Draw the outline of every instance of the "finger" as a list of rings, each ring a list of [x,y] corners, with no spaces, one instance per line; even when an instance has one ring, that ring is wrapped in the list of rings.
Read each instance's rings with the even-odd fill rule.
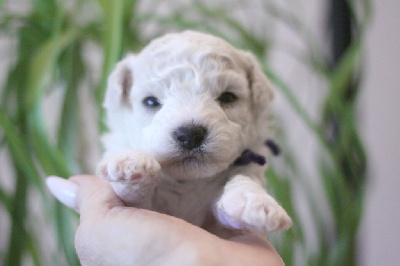
[[[78,176],[72,176],[69,180],[78,185],[79,188],[76,195],[76,203],[75,208],[81,215],[81,221],[87,215],[94,214],[90,217],[99,216],[103,216],[110,210],[115,207],[124,206],[124,204],[118,197],[114,192],[111,186],[106,182],[96,176],[86,175],[80,175]]]
[[[53,196],[54,196],[62,203],[68,207],[75,209],[76,201],[76,195],[78,188],[78,186],[74,183],[68,180],[55,176],[51,176],[46,179],[46,184]]]
[[[87,216],[103,216],[111,209],[118,206],[124,206],[123,202],[115,194],[110,185],[96,176],[84,175],[77,176],[73,176],[68,180],[57,177],[49,177],[46,182],[50,190],[56,198],[69,207],[74,209],[81,214],[81,220]]]

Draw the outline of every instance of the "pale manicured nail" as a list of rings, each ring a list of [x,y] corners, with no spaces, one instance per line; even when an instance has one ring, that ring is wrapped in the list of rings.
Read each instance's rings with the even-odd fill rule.
[[[46,182],[47,186],[52,194],[62,203],[69,207],[74,209],[76,205],[76,195],[78,188],[78,186],[74,183],[68,180],[55,176],[51,176],[46,179]]]

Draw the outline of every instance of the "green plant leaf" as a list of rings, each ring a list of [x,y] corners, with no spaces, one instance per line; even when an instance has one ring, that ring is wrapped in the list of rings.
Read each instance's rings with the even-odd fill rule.
[[[104,54],[104,58],[102,74],[100,84],[97,90],[96,95],[97,100],[99,108],[100,129],[103,131],[106,130],[103,124],[104,109],[103,111],[102,105],[107,83],[108,77],[111,71],[114,67],[117,61],[121,56],[123,20],[124,8],[124,0],[117,0],[113,1],[109,0],[103,0],[105,1],[100,1],[102,5],[104,13],[105,23],[105,29],[103,42]]]
[[[56,35],[48,41],[41,47],[39,49],[32,59],[29,72],[29,86],[25,100],[26,105],[26,109],[28,113],[32,111],[39,104],[41,99],[43,95],[47,84],[49,83],[53,67],[56,60],[60,54],[77,36],[77,31],[74,29],[70,29],[70,30],[63,32],[60,36]]]
[[[330,78],[331,82],[331,89],[337,97],[343,97],[344,92],[352,81],[352,78],[355,72],[354,71],[356,68],[356,64],[359,63],[360,50],[361,44],[360,39],[354,41],[351,45],[346,51],[339,61]],[[336,100],[335,103],[341,103],[341,100]]]
[[[35,167],[29,151],[26,144],[23,139],[24,139],[13,124],[7,117],[3,110],[0,107],[0,125],[3,129],[5,137],[7,141],[8,146],[14,161],[19,168],[26,174],[27,178],[29,178],[29,182],[33,184],[38,189],[43,193],[44,192],[40,176]]]
[[[17,178],[15,188],[15,196],[14,194],[12,209],[10,214],[11,218],[11,226],[8,249],[6,263],[8,265],[20,265],[22,261],[22,257],[26,247],[25,244],[27,233],[24,225],[24,221],[26,216],[26,201],[28,184],[23,176],[24,174],[17,170]]]
[[[0,201],[5,208],[8,213],[11,213],[12,204],[12,200],[10,195],[2,188],[0,186]]]
[[[75,44],[68,48],[65,54],[60,59],[60,64],[65,71],[66,89],[62,111],[58,129],[58,147],[63,154],[70,169],[78,167],[73,157],[76,155],[77,141],[79,139],[78,130],[79,108],[80,110],[78,95],[79,86],[84,74],[84,65],[81,56],[81,48],[79,44]]]

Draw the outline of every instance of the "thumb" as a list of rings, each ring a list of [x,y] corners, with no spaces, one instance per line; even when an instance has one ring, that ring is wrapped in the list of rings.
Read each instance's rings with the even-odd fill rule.
[[[51,193],[61,202],[67,206],[74,209],[81,214],[81,220],[88,216],[103,216],[111,209],[118,206],[124,206],[124,204],[114,192],[110,185],[96,176],[86,175],[77,175],[79,176],[74,176],[69,179],[64,179],[59,177],[53,176],[47,178],[46,183]]]

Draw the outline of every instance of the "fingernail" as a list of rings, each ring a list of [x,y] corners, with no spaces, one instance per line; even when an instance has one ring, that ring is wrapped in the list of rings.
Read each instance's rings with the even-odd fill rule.
[[[78,187],[76,184],[68,180],[55,176],[51,176],[46,179],[46,184],[50,191],[60,202],[69,207],[74,209],[76,205],[76,195]]]

